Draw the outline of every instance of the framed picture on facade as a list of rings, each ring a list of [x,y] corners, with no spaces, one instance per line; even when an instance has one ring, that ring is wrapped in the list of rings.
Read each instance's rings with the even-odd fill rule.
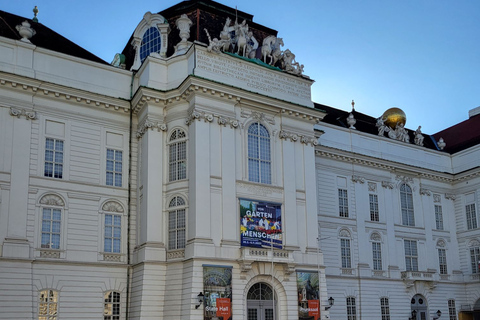
[[[244,199],[240,199],[240,220],[241,246],[260,247],[270,248],[273,244],[273,247],[280,249],[282,248],[282,232],[281,209],[281,204]]]
[[[204,320],[228,320],[232,318],[231,306],[232,294],[232,267],[216,266],[210,266],[204,265],[203,269],[204,301]]]
[[[296,272],[297,280],[298,302],[298,320],[316,320],[320,318],[319,290],[319,281],[318,272]]]

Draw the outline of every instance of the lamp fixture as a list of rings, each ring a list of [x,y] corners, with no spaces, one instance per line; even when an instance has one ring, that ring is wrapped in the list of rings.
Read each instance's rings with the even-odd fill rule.
[[[198,303],[199,304],[195,305],[195,309],[197,309],[201,306],[199,305],[202,305],[204,301],[204,295],[201,291],[197,296],[197,299]]]
[[[436,310],[438,311],[436,313],[437,317],[433,317],[433,320],[436,320],[441,317],[442,313],[440,310]]]
[[[417,311],[415,310],[414,309],[411,313],[411,318],[410,316],[409,320],[416,320]]]
[[[325,310],[329,310],[334,304],[334,298],[332,297],[331,296],[328,300],[329,305],[327,306],[325,306]]]

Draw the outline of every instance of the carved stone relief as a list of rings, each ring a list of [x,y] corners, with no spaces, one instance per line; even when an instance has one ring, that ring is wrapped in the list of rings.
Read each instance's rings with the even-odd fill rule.
[[[425,188],[420,188],[419,193],[420,191],[420,195],[422,195],[431,196],[431,191]]]
[[[360,176],[354,175],[353,175],[351,180],[355,183],[357,183],[364,184],[365,182],[365,178]]]
[[[136,136],[138,137],[136,138],[140,138],[149,130],[157,130],[158,132],[163,131],[167,131],[167,125],[158,121],[151,121],[153,120],[146,119],[138,128]]]
[[[388,189],[393,189],[394,187],[394,183],[390,181],[382,181],[382,187]]]
[[[452,201],[456,200],[456,195],[454,194],[446,193],[445,195],[445,199],[452,200]]]
[[[413,181],[414,182],[412,177],[410,177],[402,175],[396,175],[395,179],[398,181],[401,181],[405,183],[412,183],[413,185]]]
[[[439,194],[435,194],[433,195],[434,203],[438,203],[441,202],[441,195]]]
[[[64,206],[65,204],[62,198],[57,195],[51,194],[41,197],[40,204],[52,206]]]
[[[108,201],[102,206],[102,210],[105,211],[114,212],[123,213],[124,211],[123,207],[117,202],[113,201]]]
[[[376,192],[377,188],[377,184],[373,182],[368,182],[368,191],[371,192]]]
[[[17,109],[12,107],[11,109],[10,107],[10,115],[12,116],[16,116],[17,118],[21,118],[19,117],[24,116],[26,120],[35,120],[37,119],[37,115],[35,111],[27,111],[24,109]]]

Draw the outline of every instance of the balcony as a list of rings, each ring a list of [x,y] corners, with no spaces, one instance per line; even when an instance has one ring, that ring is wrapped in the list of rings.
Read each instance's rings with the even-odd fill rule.
[[[400,273],[403,280],[405,285],[406,285],[407,289],[414,286],[416,282],[422,282],[431,290],[433,290],[437,285],[438,281],[435,277],[436,273],[432,271],[404,271]]]
[[[256,248],[250,247],[242,247],[241,250],[241,256],[238,261],[240,265],[241,272],[240,277],[245,280],[247,274],[252,268],[252,264],[256,262],[270,263],[279,264],[283,264],[284,271],[287,276],[295,271],[295,263],[293,255],[293,251],[289,250],[279,249]]]

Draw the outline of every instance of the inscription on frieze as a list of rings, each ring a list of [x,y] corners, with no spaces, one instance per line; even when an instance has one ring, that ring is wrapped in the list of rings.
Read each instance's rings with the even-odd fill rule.
[[[271,70],[266,67],[225,55],[221,54],[211,53],[201,50],[196,50],[196,63],[195,74],[207,78],[247,90],[303,105],[312,107],[311,96],[311,81],[294,76],[282,73],[282,71]]]

